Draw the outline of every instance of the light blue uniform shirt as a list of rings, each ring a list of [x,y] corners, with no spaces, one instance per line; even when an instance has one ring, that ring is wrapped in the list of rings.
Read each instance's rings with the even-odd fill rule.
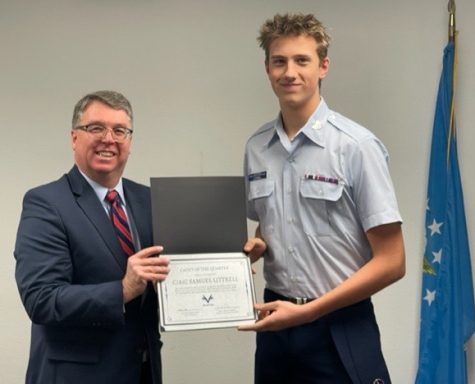
[[[268,253],[264,258],[264,272],[266,287],[285,296],[314,298],[321,296],[341,283],[364,265],[371,257],[371,249],[365,233],[368,229],[384,224],[401,221],[393,186],[388,169],[388,154],[383,144],[370,131],[330,109],[322,98],[317,109],[291,142],[285,133],[280,117],[260,128],[247,142],[244,169],[246,184],[248,218],[259,222],[261,232],[268,246]]]

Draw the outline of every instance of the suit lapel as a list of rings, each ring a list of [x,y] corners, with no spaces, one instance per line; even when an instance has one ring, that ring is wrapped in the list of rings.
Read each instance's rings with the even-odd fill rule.
[[[76,197],[77,202],[79,206],[94,226],[106,245],[114,259],[124,272],[126,268],[126,259],[117,239],[116,235],[112,226],[110,220],[97,196],[92,188],[80,173],[76,166],[74,166],[67,176],[73,193]]]
[[[123,184],[125,197],[127,201],[127,208],[130,212],[132,216],[139,237],[141,248],[147,247],[151,245],[152,241],[149,235],[151,228],[151,221],[146,219],[151,216],[150,208],[147,208],[147,202],[143,201],[139,194],[134,191],[134,185],[130,183],[127,179],[123,179]]]

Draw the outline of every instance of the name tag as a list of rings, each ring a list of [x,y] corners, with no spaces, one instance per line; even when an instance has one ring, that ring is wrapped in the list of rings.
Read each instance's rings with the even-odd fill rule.
[[[266,179],[267,177],[267,171],[263,171],[261,172],[255,173],[248,175],[248,181],[253,181],[257,180]]]

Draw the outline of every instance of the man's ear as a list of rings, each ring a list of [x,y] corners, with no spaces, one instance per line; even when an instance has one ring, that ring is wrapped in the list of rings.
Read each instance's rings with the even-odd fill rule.
[[[77,138],[77,132],[75,130],[71,130],[71,146],[74,151],[75,149]]]
[[[320,74],[319,78],[321,79],[325,78],[328,73],[330,64],[330,60],[329,57],[325,57],[320,63]]]

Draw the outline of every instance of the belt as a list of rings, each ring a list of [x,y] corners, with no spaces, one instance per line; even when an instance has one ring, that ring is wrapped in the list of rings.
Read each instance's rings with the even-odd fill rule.
[[[270,301],[277,300],[287,301],[298,305],[302,305],[310,302],[316,299],[315,298],[297,297],[287,297],[270,290],[271,289],[266,289],[266,301]]]
[[[310,302],[314,300],[315,300],[315,298],[297,297],[285,297],[280,300],[287,301],[288,301],[298,305],[302,305]]]

